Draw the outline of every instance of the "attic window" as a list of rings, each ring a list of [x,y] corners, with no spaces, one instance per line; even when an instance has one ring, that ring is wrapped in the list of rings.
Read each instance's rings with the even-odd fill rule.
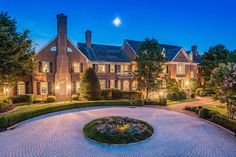
[[[57,47],[56,46],[52,46],[54,47],[51,47],[50,51],[52,52],[56,52],[57,51]]]
[[[73,52],[71,48],[69,47],[67,47],[67,52]]]

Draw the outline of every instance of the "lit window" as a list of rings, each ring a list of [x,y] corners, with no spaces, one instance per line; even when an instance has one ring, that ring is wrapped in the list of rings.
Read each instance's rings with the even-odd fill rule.
[[[123,90],[129,90],[129,81],[125,80],[123,83]]]
[[[117,88],[120,89],[121,89],[121,81],[119,79],[117,83]]]
[[[115,80],[110,80],[110,88],[115,88]]]
[[[193,53],[191,51],[190,56],[190,61],[193,61]]]
[[[115,65],[110,65],[110,73],[114,73],[115,71]]]
[[[183,64],[177,64],[177,74],[182,75],[186,74],[185,73],[185,65]]]
[[[56,52],[57,51],[57,47],[56,46],[52,46],[54,47],[51,47],[50,51],[52,52]]]
[[[163,65],[162,69],[163,67],[163,73],[167,73],[167,65]]]
[[[67,47],[67,52],[73,52],[71,48],[69,47]]]
[[[100,81],[100,85],[101,89],[105,89],[106,87],[106,80],[98,80]]]
[[[48,83],[46,82],[42,82],[40,83],[41,87],[41,95],[47,95],[48,93]]]
[[[194,78],[194,72],[192,70],[190,73],[190,77],[191,79]]]
[[[42,64],[43,72],[48,73],[49,73],[49,62],[43,61]]]
[[[24,95],[25,93],[25,83],[23,82],[19,82],[17,85],[17,94],[20,95]]]
[[[128,72],[128,65],[121,65],[121,72]]]
[[[98,65],[98,73],[105,73],[105,65]]]
[[[80,63],[74,63],[73,68],[74,73],[79,73],[80,71]]]
[[[132,84],[132,90],[135,90],[133,91],[137,90],[137,81],[133,81]]]

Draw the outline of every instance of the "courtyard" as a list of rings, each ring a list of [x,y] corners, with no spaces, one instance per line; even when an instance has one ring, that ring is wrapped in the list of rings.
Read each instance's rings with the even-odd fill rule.
[[[184,156],[213,157],[222,156],[233,157],[236,153],[236,141],[234,136],[225,130],[202,120],[198,118],[171,111],[148,107],[89,107],[91,108],[86,108],[63,111],[49,114],[34,118],[16,125],[14,129],[0,133],[0,147],[1,157],[12,157],[16,156],[21,157],[52,156],[62,157],[63,156],[103,157],[134,156],[140,156],[141,153],[143,157],[166,156]],[[106,145],[96,143],[85,138],[82,131],[85,124],[94,119],[107,116],[126,116],[146,121],[154,127],[154,134],[148,139],[139,143],[124,145]]]

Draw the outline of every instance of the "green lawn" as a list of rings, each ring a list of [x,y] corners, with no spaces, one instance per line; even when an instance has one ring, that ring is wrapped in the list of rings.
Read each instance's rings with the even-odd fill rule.
[[[85,107],[100,106],[128,106],[137,105],[134,100],[104,100],[100,101],[88,101],[84,102],[82,101],[62,102],[49,103],[41,104],[35,104],[22,106],[18,106],[14,109],[11,111],[4,113],[0,114],[0,128],[4,128],[8,127],[25,120],[42,115],[54,112],[72,109]]]
[[[195,101],[199,101],[198,100],[197,98],[186,98],[188,99],[180,100],[174,100],[176,101],[171,100],[167,100],[167,105],[172,105],[182,103]]]
[[[213,104],[209,105],[205,105],[204,108],[206,108],[210,110],[218,112],[223,115],[227,116],[227,112],[226,105],[222,104],[218,105]]]

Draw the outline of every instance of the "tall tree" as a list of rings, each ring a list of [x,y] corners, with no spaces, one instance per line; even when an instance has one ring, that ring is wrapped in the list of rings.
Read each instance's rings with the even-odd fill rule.
[[[229,53],[228,53],[227,57],[227,61],[230,63],[234,63],[235,65],[236,61],[236,49],[234,50]]]
[[[157,40],[153,39],[146,38],[142,44],[140,45],[137,53],[136,60],[138,68],[137,76],[139,89],[145,92],[145,98],[148,99],[148,96],[150,92],[156,89],[160,86],[160,80],[158,79],[163,70],[163,63],[165,62],[165,58],[163,54],[162,53],[162,49],[159,45]]]
[[[29,37],[29,32],[30,31],[26,30],[21,33],[17,32],[16,24],[17,24],[15,19],[11,18],[7,13],[1,11],[0,16],[0,70],[0,86],[11,86],[13,85],[17,82],[31,75],[33,70],[34,60],[34,49],[32,46],[32,41]]]
[[[204,66],[203,67],[203,71],[202,75],[205,82],[210,80],[210,75],[215,68],[219,66],[220,63],[227,63],[227,55],[229,52],[224,45],[219,44],[209,48],[209,50],[203,55],[202,56],[202,62]]]

